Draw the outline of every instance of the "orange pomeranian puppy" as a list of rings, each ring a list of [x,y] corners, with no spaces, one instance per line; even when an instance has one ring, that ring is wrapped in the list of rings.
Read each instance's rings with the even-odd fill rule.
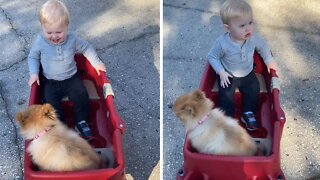
[[[203,92],[197,90],[180,97],[174,102],[173,110],[177,117],[181,120],[184,125],[189,138],[193,147],[200,153],[222,155],[255,155],[257,151],[257,147],[254,141],[243,128],[239,125],[235,119],[227,116],[218,108],[213,109],[213,103],[210,99],[206,98]]]
[[[18,112],[16,115],[16,119],[20,127],[20,132],[24,139],[31,140],[29,145],[27,151],[31,156],[33,161],[41,170],[54,171],[63,171],[86,170],[99,168],[102,163],[100,156],[96,153],[92,147],[74,131],[69,129],[58,119],[54,109],[51,105],[47,104],[42,105],[33,105],[23,112]]]

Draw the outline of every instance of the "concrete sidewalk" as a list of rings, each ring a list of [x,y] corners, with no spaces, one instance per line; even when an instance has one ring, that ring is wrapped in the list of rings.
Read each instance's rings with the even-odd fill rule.
[[[320,1],[305,1],[301,0],[285,1],[272,0],[268,1],[258,1],[250,0],[254,13],[254,20],[256,28],[256,32],[266,39],[272,50],[279,65],[281,82],[281,104],[287,118],[281,143],[281,165],[287,179],[305,179],[309,178],[320,179],[320,114],[320,100],[319,96],[320,70],[319,60],[320,50],[319,22],[320,18]],[[172,112],[172,102],[179,96],[194,89],[198,88],[206,60],[206,56],[210,49],[213,42],[223,31],[219,13],[219,8],[224,1],[220,0],[208,1],[176,0],[170,1],[164,0],[164,18],[163,22],[164,46],[164,56],[163,60],[164,74],[164,174],[164,180],[174,179],[177,171],[181,167],[183,159],[182,150],[184,139],[184,128]]]
[[[160,10],[159,1],[151,1],[143,0],[138,2],[132,1],[119,1],[113,0],[109,1],[97,0],[93,1],[77,0],[64,0],[70,12],[70,25],[69,29],[88,41],[96,48],[99,55],[107,67],[107,75],[111,82],[116,95],[115,99],[119,114],[125,122],[127,127],[124,138],[124,146],[126,165],[126,172],[131,179],[159,179],[159,139],[160,126],[159,103],[159,48],[159,32],[160,28],[159,15]],[[0,41],[2,45],[0,49],[0,120],[1,124],[0,135],[0,180],[23,179],[23,141],[20,137],[15,122],[15,113],[20,110],[26,108],[28,104],[29,88],[27,84],[28,77],[27,56],[33,41],[40,29],[40,25],[38,21],[38,14],[40,7],[45,1],[32,0],[28,1],[16,0],[8,1],[0,0]]]

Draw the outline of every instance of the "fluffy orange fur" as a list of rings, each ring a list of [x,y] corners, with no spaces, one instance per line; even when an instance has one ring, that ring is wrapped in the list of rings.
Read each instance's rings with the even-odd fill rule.
[[[81,170],[96,169],[100,167],[102,162],[100,157],[88,143],[78,135],[75,131],[68,129],[65,125],[61,123],[57,116],[53,107],[47,103],[43,105],[32,105],[27,110],[16,113],[16,119],[20,127],[20,132],[24,139],[31,140],[31,141],[26,151],[31,155],[33,161],[41,170],[54,171],[68,171]],[[32,140],[40,131],[41,132],[46,129],[51,129],[45,134],[37,139]]]
[[[197,90],[180,97],[174,102],[173,110],[177,117],[181,120],[185,127],[185,128],[192,145],[198,152],[207,154],[228,155],[256,155],[257,147],[254,141],[244,129],[239,125],[235,119],[227,116],[218,108],[213,109],[213,103],[210,99],[206,98],[204,93],[198,90]],[[208,119],[202,124],[198,125],[198,120],[207,115]]]

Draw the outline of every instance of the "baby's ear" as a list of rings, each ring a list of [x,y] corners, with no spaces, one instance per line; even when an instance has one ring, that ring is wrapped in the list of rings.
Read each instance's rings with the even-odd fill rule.
[[[230,32],[230,26],[227,24],[223,24],[224,28],[224,29],[226,32]]]
[[[45,104],[43,105],[42,106],[42,111],[44,116],[47,117],[52,120],[56,120],[57,117],[56,116],[55,109],[49,104]]]
[[[203,91],[197,90],[193,92],[193,96],[195,100],[203,100],[205,97],[204,93],[202,92]]]

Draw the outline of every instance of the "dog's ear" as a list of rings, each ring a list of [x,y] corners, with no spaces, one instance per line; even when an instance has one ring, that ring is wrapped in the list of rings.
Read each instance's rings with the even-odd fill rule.
[[[55,109],[49,104],[44,104],[42,107],[42,111],[44,116],[47,117],[52,120],[56,120],[56,116]]]
[[[204,93],[202,92],[203,91],[197,90],[193,92],[193,96],[195,100],[203,100],[205,97]]]
[[[22,124],[24,123],[25,119],[24,113],[23,112],[20,112],[16,113],[16,121]]]

